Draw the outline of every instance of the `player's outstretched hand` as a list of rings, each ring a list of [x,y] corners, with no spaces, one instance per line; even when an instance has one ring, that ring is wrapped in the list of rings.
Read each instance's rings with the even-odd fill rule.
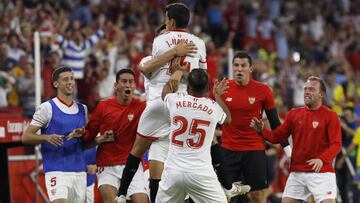
[[[264,123],[263,121],[258,119],[254,117],[253,117],[250,123],[250,127],[252,127],[256,132],[261,133],[264,127]]]
[[[216,96],[221,96],[223,94],[227,93],[228,87],[229,89],[228,81],[224,77],[221,81],[217,81],[217,79],[214,84],[213,90],[213,94]]]
[[[63,135],[51,134],[52,135],[47,135],[46,138],[47,140],[46,141],[51,144],[57,147],[57,146],[61,146],[63,143],[63,137],[64,137]]]
[[[191,43],[187,43],[187,44],[182,41],[174,48],[175,52],[175,56],[191,56],[197,52],[197,48],[195,44]]]
[[[112,142],[115,141],[114,134],[112,130],[108,130],[106,131],[101,135],[96,137],[95,140],[96,138],[96,143],[99,144],[108,142]]]
[[[85,131],[85,130],[84,126],[83,128],[77,128],[72,131],[66,138],[68,139],[66,140],[70,140],[77,137],[81,137]]]

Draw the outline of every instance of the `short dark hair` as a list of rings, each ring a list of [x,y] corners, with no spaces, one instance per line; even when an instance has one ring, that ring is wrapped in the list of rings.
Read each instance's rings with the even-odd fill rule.
[[[59,75],[64,72],[72,72],[72,69],[70,67],[64,66],[65,67],[60,67],[54,70],[52,74],[52,80],[53,82],[58,80],[59,79]]]
[[[198,93],[203,93],[208,90],[209,90],[208,76],[206,72],[202,69],[193,69],[189,74],[187,79],[188,81],[188,85],[191,90]]]
[[[234,54],[232,62],[235,62],[233,61],[237,58],[242,58],[240,59],[244,58],[247,58],[250,66],[252,65],[252,59],[250,55],[245,51],[239,51]]]
[[[320,89],[326,96],[326,87],[325,82],[320,78],[315,76],[311,76],[309,77],[308,77],[307,81],[318,81],[320,85]]]
[[[189,22],[190,14],[189,8],[184,4],[182,3],[174,3],[166,6],[167,16],[167,17],[175,20],[177,29],[178,28],[186,28]]]
[[[127,73],[133,75],[135,79],[135,74],[134,73],[131,69],[125,68],[120,70],[116,73],[116,82],[118,82],[118,79],[119,81],[121,75]]]
[[[157,28],[155,31],[155,35],[158,36],[162,31],[166,29],[166,24],[163,24],[158,27]]]

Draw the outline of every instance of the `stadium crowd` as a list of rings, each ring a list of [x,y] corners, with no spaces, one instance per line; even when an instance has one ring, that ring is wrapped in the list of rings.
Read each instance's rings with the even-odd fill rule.
[[[293,0],[182,0],[192,11],[188,30],[202,39],[206,45],[209,84],[228,75],[228,59],[229,49],[238,50],[246,50],[254,60],[252,77],[272,87],[278,113],[283,119],[290,108],[304,105],[303,88],[307,78],[311,75],[319,76],[326,82],[327,94],[324,102],[337,113],[341,119],[343,145],[344,149],[351,144],[353,137],[360,136],[360,71],[360,2],[348,0],[321,0],[315,1]],[[61,65],[66,65],[73,68],[77,85],[76,96],[79,101],[87,106],[90,114],[100,100],[113,96],[114,92],[113,86],[116,72],[125,68],[134,70],[138,97],[144,92],[144,79],[139,70],[138,66],[142,58],[151,54],[152,42],[155,36],[154,30],[165,21],[164,10],[166,5],[177,1],[143,0],[82,0],[72,1],[68,0],[58,1],[2,0],[0,5],[0,107],[22,107],[24,117],[31,118],[35,111],[34,47],[33,38],[35,30],[40,32],[41,49],[42,101],[48,100],[56,95],[51,79],[53,70]],[[343,202],[357,202],[359,193],[352,177],[348,177],[348,170],[341,165],[337,164],[338,185]],[[280,147],[269,145],[267,153],[271,157],[278,152]],[[356,151],[348,153],[355,170],[360,163],[356,163]]]

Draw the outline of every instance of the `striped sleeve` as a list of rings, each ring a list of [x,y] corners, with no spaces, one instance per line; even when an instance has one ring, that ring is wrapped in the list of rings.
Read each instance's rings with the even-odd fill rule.
[[[56,39],[59,44],[62,48],[66,48],[68,44],[68,40],[66,40],[63,36],[58,33],[56,35]]]
[[[101,38],[105,35],[105,33],[103,29],[101,29],[99,30],[89,37],[87,40],[89,43],[92,48],[100,39]]]

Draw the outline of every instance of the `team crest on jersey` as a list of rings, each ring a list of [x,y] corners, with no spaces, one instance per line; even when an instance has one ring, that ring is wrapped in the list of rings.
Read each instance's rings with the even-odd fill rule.
[[[231,102],[232,100],[232,98],[231,97],[227,97],[226,100],[227,102]]]
[[[133,120],[134,116],[134,114],[128,114],[128,120],[131,121]]]
[[[56,189],[52,189],[51,192],[52,195],[55,195],[56,193]]]
[[[248,100],[250,104],[254,104],[255,102],[255,97],[249,97]]]
[[[313,128],[317,128],[317,127],[319,123],[320,122],[314,121],[312,122]]]

